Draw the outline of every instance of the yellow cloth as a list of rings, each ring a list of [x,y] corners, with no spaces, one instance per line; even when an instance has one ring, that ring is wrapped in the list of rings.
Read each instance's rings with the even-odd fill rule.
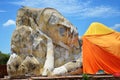
[[[95,22],[91,24],[88,29],[85,33],[84,35],[96,35],[107,34],[112,32],[115,31],[102,24],[97,22]]]

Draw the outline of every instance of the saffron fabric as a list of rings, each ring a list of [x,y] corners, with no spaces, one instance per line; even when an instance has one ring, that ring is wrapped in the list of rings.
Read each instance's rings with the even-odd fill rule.
[[[120,72],[120,33],[115,31],[100,23],[95,23],[91,24],[85,34],[82,38],[83,42],[82,48],[83,52],[83,73],[94,74],[100,70],[104,70],[105,73],[111,74],[115,73]],[[98,31],[101,30],[103,31]],[[94,27],[95,25],[95,29]]]

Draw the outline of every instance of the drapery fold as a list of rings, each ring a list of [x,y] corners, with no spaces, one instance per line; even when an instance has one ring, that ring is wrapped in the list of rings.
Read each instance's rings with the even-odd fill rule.
[[[95,24],[91,24],[85,34],[82,38],[83,42],[82,48],[83,52],[83,72],[86,73],[90,74],[94,74],[100,70],[104,70],[105,73],[112,74],[118,72],[120,72],[120,33],[115,31],[111,29],[106,27],[105,25],[98,23],[93,23]],[[105,33],[104,31],[105,28]],[[101,30],[103,31],[98,31]],[[92,29],[91,27],[92,25]],[[95,25],[95,29],[94,27]]]

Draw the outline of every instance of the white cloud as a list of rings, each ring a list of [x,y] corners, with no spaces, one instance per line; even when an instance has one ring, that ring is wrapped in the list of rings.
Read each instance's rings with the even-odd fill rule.
[[[1,10],[0,11],[1,12],[5,12],[7,11]]]
[[[66,16],[70,16],[68,15],[72,16],[85,17],[83,18],[88,17],[102,17],[115,16],[120,15],[120,11],[112,7],[108,6],[104,6],[98,5],[99,6],[94,6],[90,3],[92,3],[92,0],[34,0],[36,1],[32,0],[21,0],[23,1],[13,2],[11,3],[13,4],[26,6],[35,7],[39,7],[37,8],[44,7],[51,7],[55,8],[60,11],[60,12]]]
[[[4,27],[8,26],[15,25],[15,21],[11,19],[10,19],[4,23],[3,26],[6,26]]]
[[[120,24],[116,24],[112,27],[111,28],[115,30],[116,30],[120,28]]]
[[[86,9],[82,14],[81,16],[92,17],[106,17],[113,16],[113,14],[116,15],[116,16],[120,14],[120,11],[114,9],[110,7],[100,6],[92,8],[86,8]]]

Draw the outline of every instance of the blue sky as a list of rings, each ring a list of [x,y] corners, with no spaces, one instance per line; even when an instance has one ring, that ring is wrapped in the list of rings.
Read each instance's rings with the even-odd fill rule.
[[[51,7],[56,9],[65,17],[75,26],[78,28],[79,35],[82,36],[92,22],[98,22],[102,23],[119,32],[120,32],[120,0],[0,0],[0,51],[4,52],[5,53],[10,53],[10,47],[11,37],[14,30],[16,26],[15,24],[17,12],[20,7],[21,9],[21,6],[27,6],[36,8],[40,8]]]

